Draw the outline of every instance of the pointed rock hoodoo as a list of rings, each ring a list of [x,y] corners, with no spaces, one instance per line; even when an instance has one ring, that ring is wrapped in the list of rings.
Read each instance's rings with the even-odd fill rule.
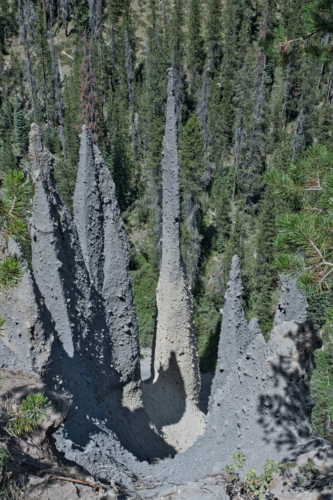
[[[93,146],[87,126],[83,125],[81,134],[80,157],[76,185],[73,200],[73,204],[74,216],[84,260],[91,280],[97,291],[101,293],[103,288],[104,247],[103,228],[103,209],[100,195],[98,173],[95,162],[93,150]]]
[[[119,411],[121,407],[121,390],[115,390],[121,383],[121,375],[114,367],[117,363],[114,359],[105,312],[103,299],[91,283],[81,249],[78,233],[73,220],[62,201],[58,191],[53,174],[53,157],[43,145],[40,129],[33,123],[30,134],[30,155],[32,162],[32,174],[35,190],[31,223],[32,249],[32,261],[36,286],[36,294],[43,312],[44,327],[53,339],[48,367],[43,375],[43,379],[48,387],[62,391],[70,398],[72,405],[69,417],[63,425],[55,434],[57,448],[64,453],[67,458],[73,459],[93,473],[100,462],[106,463],[109,459],[109,448],[114,450],[114,458],[124,463],[135,463],[134,457],[122,447],[117,436],[106,423],[110,418],[109,408],[103,403],[112,395],[114,411],[113,419],[120,418]]]
[[[293,320],[303,322],[307,319],[307,307],[308,307],[306,298],[298,289],[295,279],[284,276],[281,276],[280,298],[274,318],[274,327],[280,324],[284,321],[289,321]]]
[[[211,393],[213,395],[222,388],[227,377],[238,360],[244,353],[247,347],[260,331],[257,320],[253,318],[248,326],[244,313],[242,302],[242,291],[243,289],[241,279],[239,258],[235,255],[232,259],[230,274],[230,279],[225,297],[225,302],[223,310],[223,317],[219,345],[219,352],[216,372],[213,383]]]
[[[290,320],[275,327],[267,344],[262,335],[258,334],[232,368],[224,383],[223,391],[214,391],[210,410],[207,416],[207,428],[190,449],[176,456],[167,469],[160,467],[155,471],[161,481],[171,481],[175,484],[185,477],[190,480],[197,476],[199,468],[201,474],[221,473],[225,465],[232,463],[232,454],[241,450],[246,456],[246,470],[253,467],[259,472],[268,457],[273,460],[293,459],[305,450],[310,451],[321,444],[311,426],[311,412],[313,404],[310,394],[310,380],[314,366],[313,350],[321,346],[321,340],[313,329],[311,322],[300,323]]]
[[[124,383],[139,379],[139,357],[138,328],[136,315],[131,291],[129,269],[129,251],[127,237],[124,229],[116,196],[115,185],[96,145],[93,145],[88,128],[84,125],[82,129],[80,152],[80,160],[74,196],[74,217],[85,262],[91,280],[102,299],[105,311],[105,317],[110,335],[113,357],[113,364],[120,377],[120,381]]]
[[[165,431],[170,437],[171,425],[179,421],[176,436],[170,440],[179,451],[189,446],[203,429],[203,421],[201,413],[198,409],[198,405],[200,386],[200,375],[193,321],[192,304],[192,298],[181,261],[179,239],[180,203],[179,171],[177,135],[177,119],[176,106],[173,85],[173,70],[168,70],[168,93],[165,134],[163,144],[162,177],[163,192],[162,197],[163,214],[162,227],[162,250],[160,274],[157,289],[157,320],[154,359],[154,374],[155,402],[160,399],[160,408],[156,407],[152,410],[160,421],[165,421],[165,414],[174,414],[174,421],[170,420],[169,432]],[[147,401],[148,412],[151,403]]]

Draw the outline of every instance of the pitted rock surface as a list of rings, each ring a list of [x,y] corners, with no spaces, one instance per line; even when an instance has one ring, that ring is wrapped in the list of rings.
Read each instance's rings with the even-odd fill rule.
[[[100,293],[102,292],[103,284],[104,249],[103,210],[100,194],[98,177],[98,173],[95,162],[93,147],[88,128],[85,124],[82,128],[80,146],[80,157],[76,183],[73,201],[73,207],[75,220],[75,224],[77,229],[83,256],[90,278],[96,289]]]
[[[42,379],[49,388],[63,391],[72,402],[72,409],[68,419],[55,434],[58,449],[64,452],[66,457],[77,462],[91,472],[109,476],[113,465],[117,469],[118,459],[122,464],[136,462],[134,456],[123,447],[110,426],[111,415],[102,408],[108,395],[112,393],[115,414],[122,408],[121,375],[115,371],[108,327],[106,322],[103,298],[91,282],[84,260],[76,227],[59,194],[53,175],[53,158],[43,145],[39,128],[33,123],[30,134],[30,154],[32,161],[32,173],[35,189],[31,226],[33,267],[36,284],[36,293],[42,307],[44,328],[53,338],[49,364]],[[110,469],[102,470],[107,464]],[[124,417],[118,414],[118,419]]]
[[[274,318],[274,327],[284,321],[289,321],[293,320],[301,322],[305,321],[307,317],[307,309],[308,307],[306,297],[298,289],[295,280],[285,276],[281,276],[281,281],[280,296],[276,312]]]
[[[215,375],[212,386],[210,402],[211,407],[212,396],[223,387],[226,379],[235,365],[237,361],[244,353],[247,347],[256,336],[261,333],[257,320],[253,318],[248,326],[244,313],[242,302],[242,293],[243,289],[241,279],[239,258],[235,255],[232,259],[230,274],[230,280],[228,283],[228,288],[225,295],[225,299],[219,344],[217,365]]]
[[[84,125],[82,129],[79,166],[74,197],[74,217],[84,258],[90,277],[103,301],[105,319],[110,337],[109,340],[112,351],[112,362],[122,384],[140,379],[139,363],[138,325],[131,290],[129,271],[129,251],[127,237],[124,229],[116,196],[115,185],[96,145],[93,145],[88,128]]]
[[[220,473],[224,466],[233,462],[232,453],[239,450],[245,453],[247,460],[246,469],[253,467],[259,472],[267,458],[280,460],[299,450],[316,437],[311,425],[311,411],[313,404],[310,396],[309,383],[314,365],[313,350],[321,346],[321,340],[313,329],[311,322],[302,323],[292,321],[283,323],[275,328],[267,345],[260,333],[247,348],[245,353],[235,364],[225,381],[223,388],[214,392],[210,411],[207,417],[207,429],[188,450],[168,463],[169,468],[165,473],[159,465],[154,474],[161,473],[159,477],[177,483],[182,477],[193,478],[200,472],[209,474]]]

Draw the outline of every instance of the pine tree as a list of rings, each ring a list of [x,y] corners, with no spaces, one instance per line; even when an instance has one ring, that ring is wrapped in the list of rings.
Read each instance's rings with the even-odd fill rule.
[[[6,173],[11,169],[13,170],[17,168],[17,161],[13,151],[13,148],[11,142],[11,131],[8,120],[6,115],[2,109],[0,109],[0,177],[3,178]]]
[[[216,248],[219,253],[223,252],[229,239],[231,232],[231,220],[230,216],[231,206],[230,202],[231,196],[230,175],[228,169],[222,165],[220,165],[217,170],[212,189],[211,197],[214,202],[216,231]]]
[[[200,0],[191,0],[188,22],[188,34],[187,57],[187,65],[193,80],[196,80],[202,74],[205,57],[204,46],[204,42],[201,31],[201,17],[202,19]]]
[[[47,147],[52,150],[53,149],[54,133],[53,124],[55,124],[55,103],[54,88],[52,78],[52,71],[51,56],[48,41],[48,35],[47,26],[45,20],[45,13],[41,3],[36,3],[35,16],[33,27],[33,39],[37,57],[36,72],[35,70],[36,75],[42,103],[42,109],[45,110],[45,115],[47,127],[44,136]]]
[[[272,299],[272,293],[276,284],[277,275],[275,264],[275,249],[274,245],[277,232],[275,219],[276,215],[275,197],[270,189],[266,188],[266,192],[262,202],[260,214],[258,220],[258,228],[256,252],[256,260],[254,278],[254,307],[255,313],[262,331],[266,333],[270,330],[272,325],[270,316]]]
[[[64,99],[64,129],[67,148],[67,154],[69,163],[74,166],[78,163],[79,140],[78,136],[80,128],[80,121],[79,117],[81,109],[80,106],[81,84],[80,71],[81,59],[78,54],[75,59],[71,75],[65,78],[63,95]]]
[[[135,196],[136,183],[131,143],[128,128],[128,124],[126,121],[126,109],[123,108],[121,101],[115,101],[112,113],[112,131],[111,129],[112,141],[110,155],[110,168],[116,187],[117,200],[122,211],[126,210],[133,200]]]
[[[184,34],[183,30],[184,24],[184,9],[183,0],[175,0],[171,21],[171,35],[169,38],[171,53],[171,65],[173,69],[174,81],[174,90],[176,101],[178,122],[181,123],[183,115],[183,104],[185,100],[186,89],[185,86],[184,57]]]
[[[245,234],[244,227],[243,215],[241,207],[238,207],[234,219],[231,232],[230,238],[226,245],[225,250],[223,256],[223,268],[222,285],[223,293],[226,291],[231,267],[231,261],[233,256],[236,255],[240,258],[240,267],[241,269],[243,286],[246,293],[246,280],[244,279],[246,271],[244,264],[245,251],[244,248],[244,238]]]
[[[206,30],[207,34],[206,36],[208,45],[208,52],[209,68],[212,75],[214,75],[220,63],[222,55],[221,38],[222,27],[221,16],[221,0],[209,0],[207,7],[208,7],[207,24]]]
[[[97,85],[93,67],[92,50],[92,46],[91,42],[88,38],[88,33],[86,29],[83,36],[83,60],[81,66],[81,120],[91,131],[91,135],[92,141],[97,142],[99,131],[98,119],[99,115],[98,108],[98,101],[96,89]]]
[[[39,124],[41,120],[41,115],[40,104],[38,99],[37,90],[37,86],[33,71],[31,56],[30,44],[28,35],[29,27],[29,22],[25,14],[25,0],[18,0],[19,21],[20,29],[21,34],[24,46],[24,54],[25,58],[27,79],[29,83],[32,101],[35,122]]]
[[[18,98],[16,97],[14,107],[14,121],[15,141],[21,154],[25,154],[28,150],[29,142],[28,129],[21,104]]]
[[[190,283],[193,287],[197,278],[199,261],[201,251],[200,244],[200,236],[199,232],[200,224],[199,216],[200,212],[200,195],[203,191],[203,184],[202,180],[204,172],[204,150],[200,126],[196,115],[194,113],[186,123],[181,137],[180,148],[180,175],[181,199],[181,215],[182,219],[181,228],[181,247],[182,255],[186,268]]]
[[[89,5],[88,0],[74,0],[70,3],[72,3],[73,9],[73,23],[75,32],[75,36],[78,42],[81,41],[84,32],[89,26]]]

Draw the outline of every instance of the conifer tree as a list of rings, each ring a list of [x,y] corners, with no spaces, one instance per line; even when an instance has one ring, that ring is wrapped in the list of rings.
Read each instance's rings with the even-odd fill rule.
[[[207,25],[206,29],[207,33],[208,53],[209,67],[211,74],[214,75],[218,67],[221,60],[222,55],[221,38],[222,27],[221,10],[221,0],[209,0],[207,5],[208,9],[207,21]]]
[[[78,136],[79,132],[80,121],[79,117],[81,109],[80,107],[81,83],[80,72],[81,58],[77,53],[73,66],[71,75],[65,78],[63,95],[64,99],[64,129],[67,148],[67,155],[69,163],[74,166],[78,163],[79,140]]]
[[[204,42],[201,31],[201,20],[202,18],[200,0],[191,0],[188,22],[188,35],[187,58],[187,65],[193,80],[197,78],[202,74],[205,56],[204,49]]]
[[[14,170],[17,166],[17,161],[13,151],[12,142],[11,132],[12,132],[6,115],[2,109],[0,109],[0,177],[2,178],[10,169]]]
[[[185,98],[185,85],[184,62],[184,34],[183,30],[184,24],[184,9],[183,0],[175,0],[174,9],[173,7],[171,22],[171,35],[169,39],[171,52],[171,65],[173,69],[174,81],[174,88],[177,110],[178,122],[181,123],[183,114],[183,105]]]
[[[89,26],[89,5],[88,0],[72,0],[73,10],[73,22],[76,38],[78,42],[81,40],[83,33]]]
[[[67,151],[64,127],[64,108],[62,92],[62,85],[58,61],[56,57],[55,48],[54,38],[53,33],[53,24],[54,20],[53,16],[54,6],[54,0],[50,0],[50,11],[49,18],[48,35],[50,47],[50,51],[52,64],[52,75],[54,87],[55,101],[58,113],[59,133],[63,154],[66,159],[67,155]]]
[[[33,28],[33,36],[35,48],[37,55],[36,73],[40,91],[40,95],[42,95],[42,101],[43,109],[45,109],[45,115],[47,126],[47,136],[46,141],[48,142],[51,135],[51,129],[52,125],[55,121],[55,109],[54,88],[52,80],[52,75],[51,56],[48,41],[48,37],[47,28],[44,17],[45,17],[43,8],[41,3],[37,2],[36,6],[34,23]]]
[[[91,135],[92,141],[97,142],[99,133],[98,116],[99,116],[98,109],[98,101],[96,89],[97,85],[93,67],[92,52],[92,44],[88,37],[88,32],[86,29],[83,36],[83,60],[81,66],[81,120],[91,131]]]
[[[202,180],[204,172],[204,151],[202,137],[199,123],[196,115],[194,113],[187,122],[183,130],[180,145],[180,183],[182,195],[181,196],[181,213],[182,217],[181,232],[181,249],[183,258],[186,268],[190,283],[193,287],[197,277],[199,260],[201,251],[200,246],[200,233],[199,235],[200,222],[199,218],[200,212],[200,195],[203,191],[203,184]]]
[[[21,154],[25,154],[27,152],[29,143],[28,129],[21,104],[18,98],[16,97],[14,107],[14,121],[15,141]]]
[[[275,221],[276,215],[275,199],[271,190],[266,187],[266,192],[262,202],[260,215],[258,221],[258,228],[256,254],[256,262],[254,276],[254,309],[261,328],[264,333],[268,332],[271,328],[270,313],[273,289],[277,279],[275,261],[275,247],[274,247],[277,230]]]
[[[33,73],[33,69],[32,65],[31,56],[30,44],[28,36],[29,24],[25,14],[25,0],[18,0],[19,21],[20,29],[21,34],[24,46],[24,54],[25,58],[27,79],[29,83],[32,101],[34,115],[34,119],[37,124],[41,122],[41,117],[40,104],[38,98],[36,81]]]
[[[217,168],[217,172],[213,184],[211,196],[214,202],[215,210],[216,238],[216,248],[219,253],[223,252],[229,239],[232,230],[230,216],[231,206],[230,201],[231,197],[230,180],[230,176],[227,167],[221,165]]]

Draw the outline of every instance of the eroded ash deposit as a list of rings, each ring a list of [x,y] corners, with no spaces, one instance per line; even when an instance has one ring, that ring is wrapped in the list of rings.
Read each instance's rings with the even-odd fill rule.
[[[152,383],[142,384],[140,375],[138,329],[130,282],[128,244],[116,197],[115,185],[98,148],[92,141],[87,127],[82,127],[80,161],[74,198],[74,217],[70,215],[60,196],[53,173],[54,167],[53,157],[44,146],[39,128],[33,123],[30,134],[31,174],[35,189],[31,227],[33,273],[27,270],[18,288],[2,294],[0,312],[7,319],[6,332],[1,343],[0,359],[2,368],[17,369],[39,374],[47,390],[56,391],[67,397],[71,407],[67,418],[54,434],[57,449],[98,478],[112,479],[119,474],[128,484],[144,476],[146,483],[162,483],[142,496],[159,498],[159,491],[169,484],[194,483],[198,475],[218,473],[232,461],[231,454],[239,450],[245,453],[248,467],[260,468],[268,458],[278,460],[294,456],[319,445],[311,426],[311,402],[309,383],[314,366],[313,351],[322,344],[310,321],[306,319],[306,301],[293,282],[283,277],[280,300],[270,340],[266,343],[254,318],[247,324],[242,305],[242,287],[238,258],[234,255],[224,305],[216,371],[206,417],[199,409],[200,375],[193,322],[192,297],[180,257],[179,242],[179,176],[177,130],[177,113],[173,88],[173,72],[169,69],[166,129],[163,146],[163,225],[161,266],[157,292],[157,314],[153,356]],[[2,250],[12,255],[21,252],[14,241],[2,242]],[[221,490],[221,498],[227,499],[226,492]],[[156,458],[163,461],[152,466]]]

